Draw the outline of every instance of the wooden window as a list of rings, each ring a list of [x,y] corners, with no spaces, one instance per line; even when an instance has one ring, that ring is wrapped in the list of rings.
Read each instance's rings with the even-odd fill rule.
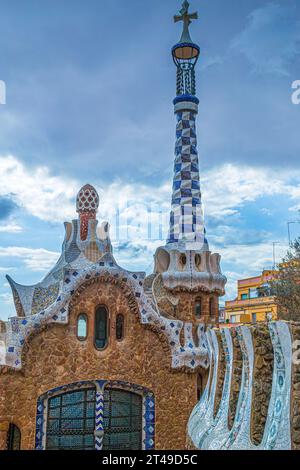
[[[10,450],[20,450],[21,440],[21,434],[20,430],[15,424],[11,423],[10,422],[7,438],[7,449]]]
[[[108,311],[106,307],[105,306],[101,306],[97,308],[95,315],[95,325],[94,338],[94,342],[96,349],[101,350],[105,349],[108,343],[108,336],[109,320]]]
[[[87,336],[87,325],[88,321],[87,319],[87,315],[83,313],[82,313],[78,316],[77,321],[77,338],[81,341],[82,341],[86,340]]]
[[[116,321],[116,337],[117,341],[122,341],[124,337],[124,315],[122,314],[117,314]]]

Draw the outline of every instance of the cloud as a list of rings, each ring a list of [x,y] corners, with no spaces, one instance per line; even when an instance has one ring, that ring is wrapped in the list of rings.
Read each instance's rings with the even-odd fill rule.
[[[22,247],[0,247],[0,258],[9,258],[10,262],[14,258],[19,259],[23,262],[24,266],[30,270],[35,271],[45,271],[53,267],[54,263],[58,260],[59,253],[46,250],[47,249],[34,249]]]
[[[263,196],[285,195],[293,199],[300,198],[300,176],[295,178],[295,173],[291,171],[283,171],[279,172],[274,169],[266,168],[259,168],[243,165],[244,166],[227,164],[208,171],[203,179],[203,197],[206,210],[205,211],[209,216],[222,221],[227,216],[238,214],[240,208],[248,202],[253,202]]]
[[[206,172],[202,179],[203,201],[208,217],[223,222],[225,217],[237,215],[241,207],[263,196],[286,195],[297,204],[300,198],[300,178],[292,170],[288,170],[279,172],[274,169],[241,165],[226,164],[221,166],[217,166]],[[59,222],[70,220],[76,216],[75,209],[75,195],[81,186],[80,182],[72,179],[53,176],[47,167],[29,168],[14,156],[0,157],[0,198],[2,193],[11,195],[12,200],[30,214],[44,221]],[[95,185],[100,195],[99,220],[108,220],[112,226],[112,233],[116,230],[117,209],[119,213],[121,230],[129,224],[131,232],[136,232],[139,224],[144,225],[143,230],[147,239],[147,223],[150,207],[152,212],[152,223],[156,224],[156,232],[160,210],[162,213],[165,236],[167,228],[171,197],[171,181],[166,181],[159,185],[153,191],[153,184],[131,183],[125,182],[120,177],[110,182],[98,181]],[[18,232],[23,229],[16,222],[0,226],[0,232]]]
[[[30,168],[25,166],[22,162],[13,156],[2,157],[0,159],[0,196],[10,194],[14,203],[23,208],[32,215],[42,220],[55,222],[59,221],[63,221],[74,216],[74,205],[70,204],[76,193],[76,183],[68,178],[58,177],[51,175],[49,169],[45,167]]]
[[[253,67],[255,72],[261,74],[275,74],[283,76],[289,75],[289,66],[300,52],[300,22],[295,19],[295,7],[284,6],[274,3],[268,3],[268,4],[253,11],[249,16],[246,28],[232,40],[231,49],[244,54]]]
[[[4,196],[0,196],[0,220],[4,220],[8,218],[13,212],[16,208],[16,204],[14,202],[11,198],[12,197]]]
[[[13,223],[7,223],[9,224],[1,225],[0,226],[0,233],[19,233],[23,231],[23,229],[20,225]]]

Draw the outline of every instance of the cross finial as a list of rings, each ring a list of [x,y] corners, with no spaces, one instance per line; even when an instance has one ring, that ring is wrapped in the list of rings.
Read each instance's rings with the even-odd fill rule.
[[[193,13],[190,14],[188,10],[189,10],[189,1],[185,0],[182,5],[182,9],[180,11],[180,15],[175,15],[174,17],[174,21],[175,23],[181,21],[183,21],[183,31],[182,36],[180,42],[183,43],[187,43],[192,42],[189,31],[189,26],[192,22],[193,19],[198,19],[198,14],[197,12]]]

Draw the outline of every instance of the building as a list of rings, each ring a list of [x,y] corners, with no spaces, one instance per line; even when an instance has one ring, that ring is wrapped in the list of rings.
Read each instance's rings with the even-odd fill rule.
[[[218,326],[219,297],[224,295],[226,280],[220,269],[220,255],[211,253],[206,236],[201,207],[201,195],[196,130],[196,121],[199,101],[196,95],[195,68],[201,49],[191,39],[188,27],[197,14],[188,12],[189,5],[186,0],[174,22],[184,22],[182,37],[171,51],[177,70],[177,94],[174,100],[174,109],[177,121],[173,188],[168,241],[155,252],[155,270],[148,278],[143,272],[130,272],[119,266],[114,257],[107,222],[101,225],[102,230],[97,232],[97,210],[100,202],[96,189],[88,184],[79,189],[76,204],[77,218],[65,224],[65,236],[59,261],[42,281],[33,286],[22,286],[9,277],[17,315],[0,325],[0,449],[149,449],[184,449],[186,442],[186,426],[191,412],[207,379],[209,362],[203,324]]]
[[[276,275],[276,271],[272,270],[264,270],[260,276],[239,280],[237,282],[237,286],[238,294],[236,299],[231,301],[226,301],[225,305],[226,315],[226,321],[231,324],[246,323],[253,323],[277,319],[278,308],[270,286],[270,281],[273,280]]]

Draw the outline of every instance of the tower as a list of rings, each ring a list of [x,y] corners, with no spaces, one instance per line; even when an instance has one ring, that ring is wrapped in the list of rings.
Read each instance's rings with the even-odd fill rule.
[[[174,23],[183,22],[183,30],[180,40],[172,49],[172,56],[177,72],[176,96],[173,102],[176,119],[176,136],[174,170],[170,220],[168,238],[165,246],[157,249],[155,256],[155,273],[161,274],[164,287],[171,293],[180,291],[184,297],[188,297],[189,310],[185,319],[199,321],[215,325],[218,321],[218,298],[223,295],[226,282],[226,277],[222,275],[220,268],[220,255],[210,253],[204,222],[197,146],[196,123],[199,101],[196,95],[196,65],[200,56],[200,47],[192,41],[189,28],[193,20],[198,19],[198,13],[189,13],[189,2],[185,0],[179,15],[174,15]]]

